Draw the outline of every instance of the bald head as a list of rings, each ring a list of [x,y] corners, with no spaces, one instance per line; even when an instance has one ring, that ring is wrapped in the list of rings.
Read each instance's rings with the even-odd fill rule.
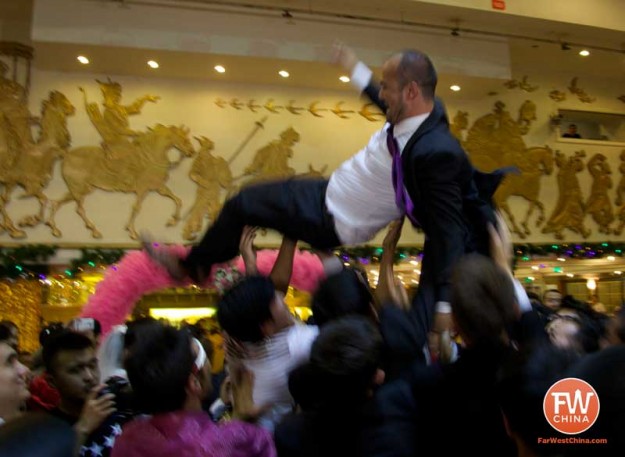
[[[430,101],[434,99],[437,82],[437,73],[429,57],[425,54],[416,50],[405,50],[392,57],[397,63],[397,76],[401,88],[414,80],[419,85],[424,99]]]

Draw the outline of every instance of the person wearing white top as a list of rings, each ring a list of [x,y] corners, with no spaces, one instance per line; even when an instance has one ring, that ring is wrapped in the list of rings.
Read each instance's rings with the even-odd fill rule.
[[[318,333],[318,327],[305,325],[297,322],[284,303],[284,294],[277,290],[270,278],[250,275],[226,293],[218,305],[217,318],[222,329],[227,335],[228,363],[240,362],[254,374],[253,403],[260,408],[269,408],[258,420],[259,425],[272,431],[282,417],[293,410],[294,402],[288,388],[288,375],[294,369],[308,361],[312,344]]]

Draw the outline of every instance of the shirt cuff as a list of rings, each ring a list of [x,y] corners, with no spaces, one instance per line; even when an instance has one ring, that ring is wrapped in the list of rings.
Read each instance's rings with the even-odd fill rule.
[[[532,306],[526,291],[525,289],[517,279],[513,279],[513,283],[515,290],[516,299],[520,309],[521,313],[527,312],[532,310]]]
[[[353,86],[354,86],[362,92],[369,84],[371,80],[372,76],[372,72],[363,62],[359,61],[355,66],[352,72],[351,78],[351,82]]]
[[[438,301],[435,305],[435,311],[436,313],[449,314],[452,312],[451,306],[449,302],[442,301]]]

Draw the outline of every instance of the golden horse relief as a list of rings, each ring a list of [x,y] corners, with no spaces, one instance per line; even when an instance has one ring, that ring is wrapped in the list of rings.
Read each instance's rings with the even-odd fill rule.
[[[214,222],[222,207],[222,191],[231,192],[233,184],[232,174],[228,163],[224,158],[213,155],[214,143],[209,139],[203,136],[196,139],[201,147],[192,165],[189,176],[197,185],[195,201],[191,209],[183,230],[183,239],[188,240],[195,240],[202,229],[204,220],[207,216],[209,222]]]
[[[554,163],[552,150],[548,146],[527,148],[523,139],[523,131],[531,125],[531,121],[535,114],[535,106],[526,105],[520,112],[521,125],[511,117],[503,102],[497,100],[493,112],[478,118],[468,131],[463,145],[475,167],[483,171],[488,171],[507,166],[514,166],[520,171],[520,175],[510,175],[505,178],[494,197],[496,203],[506,215],[510,223],[512,232],[523,238],[530,234],[529,221],[534,211],[538,209],[537,228],[545,221],[544,205],[540,201],[540,184],[543,176],[553,173]],[[520,228],[507,202],[513,196],[523,198],[530,203]],[[454,119],[454,124],[462,125],[462,117],[459,113]]]
[[[544,233],[554,233],[555,238],[559,240],[564,239],[562,232],[567,229],[580,234],[583,238],[587,238],[591,232],[584,224],[584,220],[586,213],[586,209],[580,185],[577,176],[584,168],[583,158],[585,157],[585,151],[577,151],[574,156],[567,158],[565,154],[556,151],[555,162],[559,169],[557,177],[559,194],[556,206],[551,216],[542,231]]]
[[[612,188],[611,170],[606,157],[602,154],[595,154],[588,162],[587,167],[593,179],[591,190],[591,194],[586,203],[586,212],[592,216],[594,220],[599,226],[599,233],[611,234],[612,232],[610,225],[614,220],[614,215],[612,205],[607,191]]]
[[[158,101],[161,97],[150,95],[146,95],[136,100],[129,105],[121,105],[122,89],[120,84],[109,79],[108,82],[97,81],[100,86],[103,97],[103,112],[101,112],[97,104],[88,102],[86,93],[82,87],[78,89],[83,93],[85,108],[88,116],[102,138],[101,146],[112,159],[120,159],[133,152],[135,148],[134,141],[142,134],[130,128],[128,116],[140,114],[145,103]]]
[[[137,138],[130,153],[119,159],[113,160],[102,147],[80,147],[69,151],[65,156],[62,167],[62,174],[69,191],[63,198],[53,203],[52,210],[47,222],[54,236],[59,237],[63,235],[55,223],[56,212],[65,204],[74,201],[77,206],[76,210],[94,238],[102,238],[101,234],[86,214],[84,206],[85,197],[96,189],[136,194],[136,200],[126,227],[132,239],[137,239],[138,235],[135,228],[135,220],[148,193],[153,191],[172,200],[175,205],[174,213],[167,223],[168,227],[177,224],[180,219],[181,201],[166,184],[171,169],[185,157],[190,157],[195,153],[189,138],[189,130],[182,126],[166,126],[158,124]],[[172,164],[167,153],[173,147],[182,153],[181,158]]]
[[[15,187],[24,188],[26,197],[35,197],[39,203],[39,210],[38,214],[25,217],[17,224],[22,227],[30,227],[38,225],[43,220],[48,198],[43,192],[51,180],[54,165],[57,159],[61,158],[71,143],[71,137],[67,127],[67,117],[75,114],[75,108],[63,94],[57,91],[51,91],[48,99],[42,102],[41,119],[41,127],[39,137],[35,142],[30,138],[22,144],[21,140],[16,143],[20,149],[0,148],[0,161],[3,165],[0,169],[0,182],[3,186],[2,195],[0,201],[0,213],[3,219],[1,228],[7,231],[12,238],[25,238],[26,234],[23,230],[16,228],[6,210]]]

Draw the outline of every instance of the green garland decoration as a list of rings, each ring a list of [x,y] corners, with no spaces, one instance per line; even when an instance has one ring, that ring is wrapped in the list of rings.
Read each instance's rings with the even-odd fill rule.
[[[0,248],[0,277],[15,279],[21,276],[27,276],[37,274],[45,274],[48,270],[47,261],[56,254],[58,248],[56,246],[44,245],[25,245],[14,248]]]
[[[97,265],[110,265],[115,263],[121,259],[126,251],[122,249],[81,249],[81,255],[79,258],[72,260],[70,269],[65,271],[67,275],[71,276],[88,267],[94,267]]]
[[[604,242],[596,243],[569,242],[565,243],[529,244],[517,244],[513,245],[514,253],[514,263],[516,267],[522,262],[543,259],[563,257],[569,259],[595,259],[609,256],[623,257],[625,250],[625,242]],[[0,248],[0,278],[32,277],[48,273],[48,260],[57,253],[59,248],[54,245],[33,244],[10,248]],[[106,249],[92,248],[80,250],[81,256],[71,261],[71,265],[65,272],[67,276],[72,276],[89,267],[115,264],[127,251],[123,249]],[[381,246],[369,245],[363,245],[348,248],[344,247],[334,251],[343,261],[351,263],[369,264],[378,262],[384,250]],[[394,256],[395,263],[399,263],[407,259],[422,256],[423,251],[421,247],[400,247],[396,249]]]

